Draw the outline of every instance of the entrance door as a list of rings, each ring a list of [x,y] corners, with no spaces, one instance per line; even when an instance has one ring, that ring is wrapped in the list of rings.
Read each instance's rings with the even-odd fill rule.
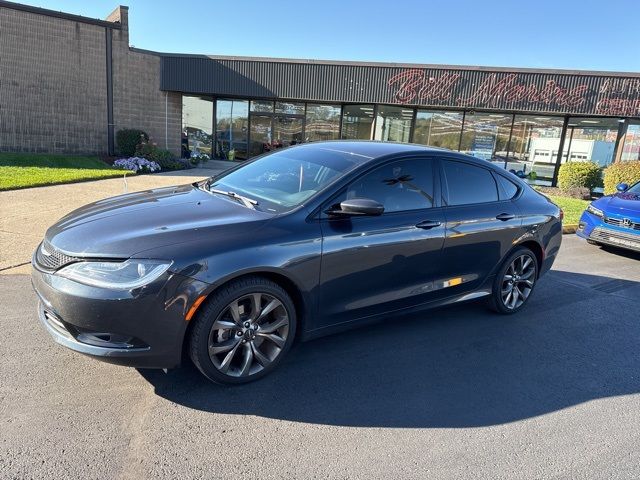
[[[271,115],[262,115],[252,114],[250,118],[250,142],[251,146],[250,151],[251,156],[255,156],[271,150],[272,140],[272,119]]]

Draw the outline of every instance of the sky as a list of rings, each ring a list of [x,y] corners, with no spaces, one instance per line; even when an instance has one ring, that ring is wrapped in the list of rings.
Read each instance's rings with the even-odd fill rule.
[[[164,52],[338,60],[570,69],[605,71],[640,72],[640,0],[315,0],[179,0],[122,0],[129,6],[130,44],[135,47]],[[117,0],[50,0],[34,1],[24,0],[20,3],[97,18],[104,18],[118,5]]]

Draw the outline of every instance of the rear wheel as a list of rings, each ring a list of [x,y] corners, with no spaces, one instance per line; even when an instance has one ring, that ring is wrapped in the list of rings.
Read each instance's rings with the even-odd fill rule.
[[[284,289],[272,281],[259,277],[251,277],[232,282],[214,293],[195,320],[189,344],[190,357],[198,369],[208,378],[216,383],[233,384],[246,383],[262,377],[275,369],[290,348],[295,336],[296,324],[295,308],[290,297]]]
[[[490,298],[489,305],[494,311],[504,314],[512,314],[517,312],[522,309],[530,297],[534,289],[538,273],[538,268],[537,259],[533,252],[527,248],[521,247],[514,251],[503,263],[497,274],[493,284],[492,294]]]

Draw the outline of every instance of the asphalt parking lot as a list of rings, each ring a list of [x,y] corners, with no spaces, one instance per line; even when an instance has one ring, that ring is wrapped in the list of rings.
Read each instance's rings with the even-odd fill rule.
[[[0,478],[8,478],[456,478],[640,478],[640,255],[596,248],[568,234],[554,270],[541,280],[527,309],[514,317],[498,317],[475,303],[434,311],[310,342],[296,348],[277,373],[247,386],[226,388],[207,383],[190,367],[169,371],[139,371],[101,363],[56,346],[36,319],[36,298],[27,275],[0,275]]]

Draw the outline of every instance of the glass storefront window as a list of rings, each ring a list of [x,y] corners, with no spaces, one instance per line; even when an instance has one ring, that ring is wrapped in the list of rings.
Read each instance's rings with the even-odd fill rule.
[[[346,139],[360,139],[369,140],[372,138],[374,118],[374,105],[345,105],[343,110],[341,138]]]
[[[205,97],[191,96],[182,95],[182,129],[181,156],[187,158],[193,155],[198,155],[202,154],[211,155],[212,151],[213,106],[213,100]]]
[[[377,110],[374,137],[375,140],[404,142],[409,142],[411,129],[413,118],[413,110],[395,106],[379,105]]]
[[[626,131],[621,141],[620,153],[619,157],[621,161],[629,161],[640,160],[640,124],[627,124]]]
[[[306,115],[306,125],[305,129],[306,135],[305,141],[312,141],[333,140],[339,138],[340,118],[341,109],[339,105],[331,105],[307,104]]]
[[[559,148],[563,124],[563,118],[528,115],[516,115],[513,128],[507,163],[507,169],[525,177],[531,184],[551,185]]]
[[[418,110],[416,116],[414,131],[413,142],[425,145],[446,148],[452,150],[458,150],[462,128],[463,116],[462,112],[445,112]]]
[[[590,161],[596,163],[601,167],[605,167],[612,163],[619,124],[617,119],[601,118],[583,118],[571,117],[569,121],[565,143],[566,159],[563,154],[563,163],[577,161]]]
[[[290,102],[285,102],[277,101],[275,104],[275,112],[284,114],[293,115],[305,115],[305,107],[304,103]]]
[[[255,100],[251,102],[251,112],[273,113],[274,105],[274,101],[269,101]]]
[[[511,129],[512,119],[512,115],[508,114],[480,113],[467,113],[465,116],[460,151],[478,158],[492,161],[502,160],[503,162],[507,154],[509,137]]]
[[[216,143],[215,154],[217,158],[232,159],[246,159],[248,156],[248,126],[249,102],[240,100],[218,100],[216,112]]]

